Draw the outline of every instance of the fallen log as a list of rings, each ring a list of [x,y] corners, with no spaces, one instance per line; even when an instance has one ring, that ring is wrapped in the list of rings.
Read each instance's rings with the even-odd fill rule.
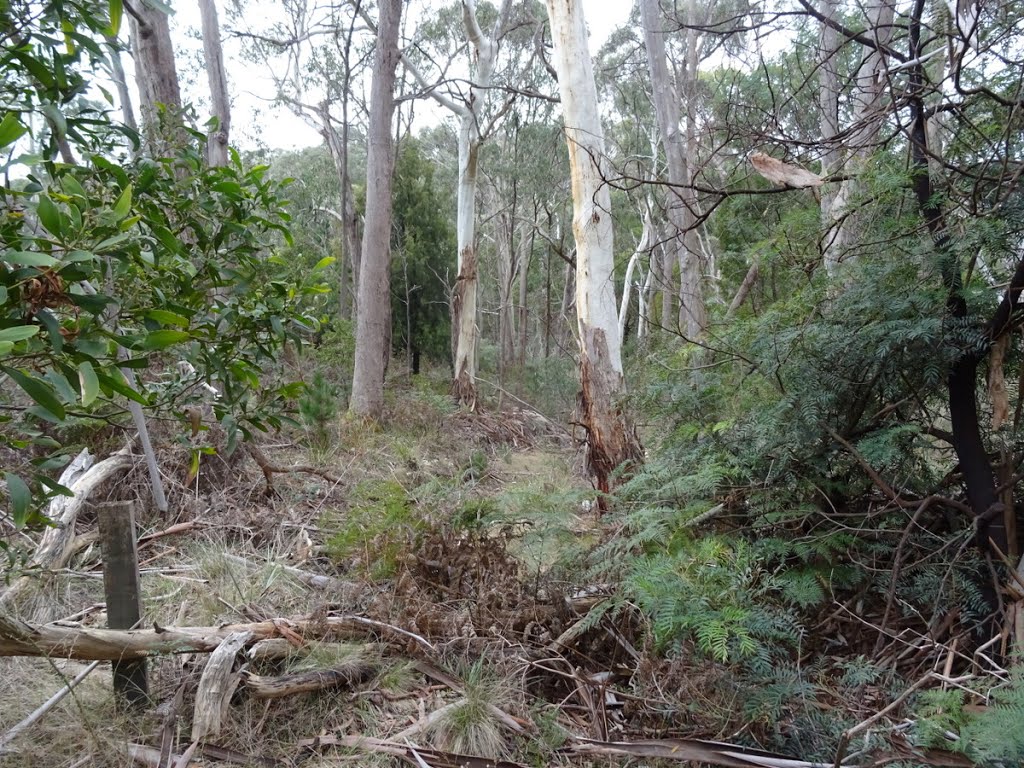
[[[245,688],[253,697],[263,699],[281,698],[292,695],[345,686],[350,687],[365,683],[375,675],[377,668],[364,659],[354,658],[327,669],[312,670],[276,676],[260,676],[244,671],[242,675],[242,681]]]
[[[281,619],[245,624],[232,624],[215,627],[161,627],[155,624],[153,629],[121,630],[68,626],[57,624],[33,625],[0,613],[0,656],[46,656],[87,660],[120,660],[139,659],[155,655],[212,652],[232,632],[252,632],[252,642],[293,634],[304,640],[361,640],[379,631],[381,624],[352,616],[292,621]],[[403,643],[407,640],[395,627],[395,641]]]

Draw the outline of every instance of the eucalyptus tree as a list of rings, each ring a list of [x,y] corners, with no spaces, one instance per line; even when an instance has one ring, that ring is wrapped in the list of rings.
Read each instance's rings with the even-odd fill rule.
[[[610,491],[616,469],[640,461],[641,451],[638,438],[620,403],[625,393],[614,279],[614,248],[610,190],[607,181],[607,165],[592,62],[588,48],[586,24],[580,0],[547,0],[553,47],[553,65],[558,77],[566,139],[569,152],[574,210],[573,227],[576,243],[576,300],[579,336],[581,391],[579,398],[581,424],[587,432],[588,464],[600,492]]]
[[[358,289],[359,311],[357,315],[353,380],[349,411],[358,416],[378,420],[383,416],[383,388],[390,343],[390,320],[389,281],[392,205],[392,174],[394,163],[392,124],[395,106],[394,91],[397,67],[400,57],[398,44],[403,0],[383,0],[380,4],[369,107],[365,232]]]
[[[130,15],[132,49],[135,61],[136,80],[140,94],[140,100],[143,128],[152,153],[160,156],[168,146],[182,142],[181,127],[181,94],[170,31],[168,14],[165,8],[139,2]]]
[[[215,0],[199,0],[205,64],[211,96],[211,111],[215,123],[209,134],[207,149],[210,166],[222,166],[228,163],[228,147],[230,136],[230,104],[221,38],[220,25]]]
[[[510,28],[513,0],[502,0],[492,24],[486,32],[481,23],[476,0],[460,0],[461,23],[468,54],[469,77],[463,82],[449,80],[444,72],[439,73],[436,81],[431,81],[409,51],[403,57],[403,63],[425,93],[456,116],[459,125],[458,134],[459,167],[456,223],[457,245],[457,275],[451,298],[454,370],[452,390],[457,402],[471,410],[476,407],[477,348],[479,337],[477,314],[479,262],[476,230],[480,148],[511,101],[510,97],[499,107],[491,109],[493,89],[492,84],[502,40]]]

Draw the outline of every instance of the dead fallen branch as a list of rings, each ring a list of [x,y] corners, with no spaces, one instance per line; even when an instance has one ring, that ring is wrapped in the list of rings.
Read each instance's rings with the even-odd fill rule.
[[[0,656],[46,656],[92,660],[128,660],[163,654],[208,653],[216,649],[227,636],[234,632],[252,632],[252,642],[285,636],[290,633],[304,641],[317,640],[361,640],[372,634],[390,634],[394,640],[405,643],[409,634],[398,628],[351,616],[292,621],[281,619],[245,624],[224,625],[219,627],[156,627],[152,629],[122,630],[64,626],[55,624],[33,625],[0,613]]]
[[[364,683],[372,678],[376,672],[376,667],[364,659],[354,658],[327,669],[312,670],[276,676],[261,676],[246,672],[242,674],[242,681],[245,688],[253,697],[263,699],[281,698],[292,695],[340,687],[351,687]]]
[[[692,739],[665,739],[630,742],[605,742],[575,737],[575,744],[560,750],[562,754],[572,757],[626,757],[707,763],[728,768],[833,768],[831,763],[808,762],[738,745]]]
[[[273,474],[303,473],[315,475],[336,485],[340,483],[341,479],[327,472],[308,465],[297,465],[289,467],[273,464],[256,443],[245,443],[248,452],[263,473],[267,486],[266,490],[268,494],[274,493],[273,480]]]
[[[413,765],[420,766],[425,762],[432,768],[526,768],[524,764],[502,760],[496,760],[484,757],[463,755],[425,748],[410,746],[363,736],[324,736],[318,738],[303,740],[298,744],[302,748],[315,751],[322,747],[337,746],[373,753],[390,755],[402,758]]]
[[[65,566],[76,550],[74,532],[78,514],[93,492],[106,481],[131,466],[130,446],[97,463],[93,464],[87,450],[83,450],[62,473],[58,482],[71,490],[74,496],[57,496],[50,503],[45,514],[55,523],[43,533],[35,553],[26,567],[26,571],[47,570],[59,570]],[[7,590],[0,595],[0,607],[10,603],[16,595],[22,591],[31,580],[31,575],[24,575],[13,582]]]
[[[252,631],[236,631],[226,637],[208,659],[200,680],[196,696],[191,736],[193,743],[220,734],[222,721],[241,676],[234,672],[234,663],[240,650],[252,640]]]

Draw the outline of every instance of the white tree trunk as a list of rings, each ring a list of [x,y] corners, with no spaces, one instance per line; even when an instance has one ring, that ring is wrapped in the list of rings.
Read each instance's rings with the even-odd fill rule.
[[[851,98],[853,109],[852,121],[843,142],[847,157],[842,169],[846,178],[835,193],[827,213],[827,229],[825,235],[825,266],[831,277],[856,238],[857,226],[855,203],[863,188],[859,178],[871,153],[876,146],[886,111],[882,108],[887,82],[887,67],[884,55],[877,50],[865,47],[865,54],[854,80]],[[895,0],[868,0],[864,7],[868,24],[867,31],[880,46],[887,46],[892,37],[895,8]]]
[[[649,207],[644,213],[642,235],[636,249],[628,262],[624,280],[623,293],[621,300],[618,320],[620,341],[624,344],[626,320],[630,302],[632,283],[632,277],[642,255],[650,251],[653,243],[654,235],[654,228]],[[644,303],[643,288],[638,288],[641,306],[638,317],[638,323],[643,323],[644,311]]]
[[[686,133],[680,130],[682,111],[679,90],[669,73],[662,20],[657,0],[640,0],[640,10],[656,115],[666,159],[668,182],[672,185],[667,194],[668,219],[673,230],[670,246],[680,270],[679,294],[680,298],[679,317],[680,330],[687,338],[696,339],[702,334],[707,322],[703,291],[703,270],[700,250],[694,234],[696,201],[691,186],[691,154],[695,151],[696,110],[693,98],[696,82],[698,58],[698,37],[694,28],[687,29],[687,45],[682,84],[688,94]],[[672,262],[668,260],[662,266],[662,280],[667,283],[661,320],[665,326],[670,317]],[[693,25],[695,10],[691,0],[686,7],[689,23]]]
[[[218,15],[214,0],[199,0],[205,63],[211,96],[211,112],[219,124],[209,133],[207,149],[209,166],[214,167],[227,165],[230,128],[230,105],[226,74],[224,64]]]
[[[459,168],[456,223],[458,255],[458,275],[452,298],[452,324],[454,367],[453,394],[460,404],[472,410],[476,407],[476,388],[475,384],[479,330],[477,322],[478,258],[475,239],[479,149],[482,142],[480,123],[482,107],[489,94],[499,40],[507,24],[512,0],[503,0],[491,36],[485,36],[478,23],[475,0],[462,0],[463,19],[467,37],[477,63],[467,105],[454,107],[460,119],[458,150]]]
[[[398,38],[403,0],[381,0],[369,109],[370,115],[368,137],[366,212],[358,296],[359,309],[356,327],[355,362],[349,412],[362,417],[379,420],[383,414],[383,387],[390,335],[390,309],[389,280],[392,195],[393,152],[391,126],[394,109],[394,88],[399,57]]]
[[[582,0],[546,0],[553,43],[553,64],[557,73],[570,160],[574,213],[573,228],[577,246],[576,261],[576,295],[581,371],[580,420],[587,431],[588,463],[600,491],[607,492],[611,488],[613,472],[622,464],[640,460],[639,440],[618,404],[625,393],[614,285],[614,257],[610,191],[604,180],[604,145],[592,62],[589,54]]]

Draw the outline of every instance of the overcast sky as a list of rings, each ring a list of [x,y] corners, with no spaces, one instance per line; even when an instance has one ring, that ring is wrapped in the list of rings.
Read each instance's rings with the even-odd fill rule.
[[[231,25],[224,16],[222,3],[221,8],[221,22],[232,103],[232,144],[244,149],[252,149],[262,143],[271,148],[290,149],[318,145],[323,141],[318,133],[286,108],[274,105],[275,86],[268,70],[238,59],[238,42],[226,34]],[[172,33],[175,43],[185,100],[193,102],[203,111],[208,100],[208,88],[202,66],[202,51],[198,5],[192,0],[178,0],[174,5],[176,12],[172,20]],[[595,53],[613,30],[627,19],[634,0],[582,0],[591,34],[591,53]],[[421,104],[416,109],[419,123],[439,119],[431,105]],[[249,4],[246,15],[262,6],[271,14],[276,3],[256,3]],[[257,17],[252,23],[252,30],[260,29],[264,22]],[[421,0],[412,0],[410,7],[422,6]]]

